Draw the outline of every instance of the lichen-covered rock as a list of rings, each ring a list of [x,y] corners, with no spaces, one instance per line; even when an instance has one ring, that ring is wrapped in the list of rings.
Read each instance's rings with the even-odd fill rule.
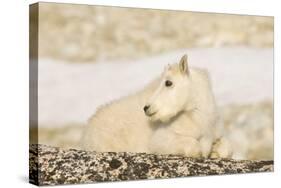
[[[159,155],[140,153],[128,153],[124,152],[120,153],[110,152],[101,153],[89,151],[85,151],[72,149],[66,150],[54,147],[42,145],[31,144],[29,152],[30,154],[30,167],[29,171],[30,175],[30,182],[34,184],[41,185],[73,184],[80,183],[87,183],[107,181],[136,180],[143,179],[170,178],[192,176],[199,176],[223,174],[243,173],[254,172],[269,172],[273,171],[273,161],[251,161],[242,160],[240,161],[228,159],[208,159],[200,158],[198,159],[172,155]]]

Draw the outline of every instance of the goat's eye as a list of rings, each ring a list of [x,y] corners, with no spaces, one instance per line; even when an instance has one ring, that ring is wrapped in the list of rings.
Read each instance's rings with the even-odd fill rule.
[[[165,81],[165,86],[168,87],[169,87],[173,85],[172,81],[168,80]]]

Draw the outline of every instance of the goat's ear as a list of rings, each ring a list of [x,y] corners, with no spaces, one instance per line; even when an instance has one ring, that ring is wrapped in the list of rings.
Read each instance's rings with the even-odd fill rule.
[[[179,63],[179,67],[180,71],[184,74],[188,74],[187,75],[189,74],[188,62],[188,58],[186,53],[185,55],[183,55]]]

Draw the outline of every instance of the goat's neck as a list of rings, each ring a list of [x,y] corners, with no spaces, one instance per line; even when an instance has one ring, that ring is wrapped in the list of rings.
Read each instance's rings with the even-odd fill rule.
[[[194,87],[191,94],[191,99],[186,105],[184,111],[185,114],[190,116],[190,117],[196,121],[204,123],[206,120],[207,122],[211,120],[210,118],[214,118],[213,115],[216,111],[216,106],[214,98],[208,84],[206,85],[207,86],[202,88]],[[196,82],[193,84],[201,84],[197,82]]]

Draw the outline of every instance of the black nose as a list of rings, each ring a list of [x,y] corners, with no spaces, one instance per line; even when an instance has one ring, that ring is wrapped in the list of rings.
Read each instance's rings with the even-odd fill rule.
[[[145,106],[144,106],[143,110],[144,108],[144,112],[146,112],[149,108],[151,106],[147,105]]]

